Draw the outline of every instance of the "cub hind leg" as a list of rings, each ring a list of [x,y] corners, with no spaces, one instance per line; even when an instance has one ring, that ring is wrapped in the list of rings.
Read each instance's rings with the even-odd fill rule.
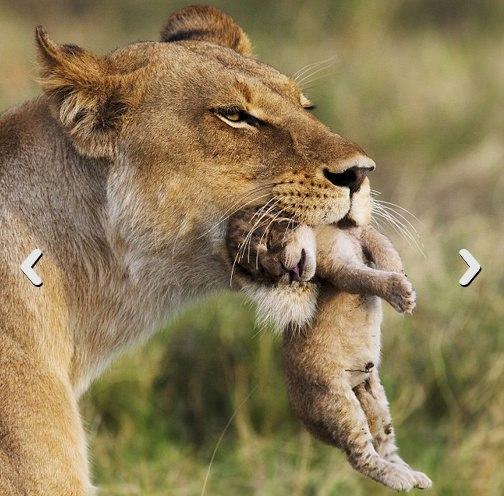
[[[388,461],[401,466],[411,471],[415,481],[415,487],[422,489],[430,488],[432,484],[431,480],[424,474],[411,468],[399,455],[387,399],[385,391],[379,379],[378,372],[374,369],[368,379],[354,388],[355,394],[366,416],[373,440],[374,447],[379,454]]]
[[[413,472],[408,467],[396,464],[387,460],[375,449],[373,436],[365,413],[350,384],[339,384],[337,390],[322,392],[317,398],[309,397],[295,399],[298,417],[304,422],[309,431],[321,440],[341,448],[345,453],[348,461],[354,469],[362,474],[395,490],[409,491],[416,486],[417,481]],[[299,388],[299,383],[295,387],[297,391],[313,391],[313,386]]]

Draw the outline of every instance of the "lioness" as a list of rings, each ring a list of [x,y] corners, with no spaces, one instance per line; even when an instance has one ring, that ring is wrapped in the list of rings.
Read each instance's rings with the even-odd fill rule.
[[[77,405],[78,398],[121,350],[145,339],[175,313],[196,298],[229,285],[228,262],[222,252],[228,215],[242,206],[273,203],[287,215],[309,226],[334,223],[359,211],[351,193],[357,190],[374,164],[360,147],[327,129],[309,113],[310,104],[295,81],[251,57],[250,41],[230,17],[211,7],[189,7],[171,15],[162,30],[161,41],[136,43],[101,58],[75,45],[57,45],[40,26],[36,31],[43,95],[3,114],[0,119],[0,454],[0,495],[76,496],[94,494],[88,467],[85,437]],[[269,293],[243,285],[272,318],[302,325],[314,315],[316,286],[303,280]],[[44,284],[35,288],[19,269],[21,262],[37,247],[44,254],[36,269]],[[287,314],[285,307],[298,309]]]

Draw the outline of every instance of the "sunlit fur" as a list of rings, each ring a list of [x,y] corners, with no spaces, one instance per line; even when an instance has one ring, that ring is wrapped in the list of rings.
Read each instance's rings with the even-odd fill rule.
[[[342,229],[332,226],[317,227],[317,272],[323,281],[316,315],[311,324],[301,332],[290,331],[284,334],[284,365],[292,408],[299,418],[316,437],[343,450],[352,466],[361,473],[393,489],[410,490],[415,487],[425,489],[432,485],[427,476],[412,469],[399,456],[386,394],[379,377],[381,324],[382,318],[381,299],[388,301],[398,312],[411,313],[415,306],[415,291],[405,275],[400,257],[390,241],[370,226]]]

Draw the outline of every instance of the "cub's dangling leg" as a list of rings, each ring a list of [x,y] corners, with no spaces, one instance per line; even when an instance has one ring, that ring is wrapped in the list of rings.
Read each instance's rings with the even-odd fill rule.
[[[430,488],[432,483],[428,477],[424,474],[411,468],[399,455],[395,439],[395,434],[390,413],[385,391],[380,381],[377,371],[373,370],[368,380],[355,387],[354,391],[365,413],[373,440],[376,451],[385,459],[390,462],[403,466],[412,471],[413,476],[415,480],[415,487],[422,489]]]

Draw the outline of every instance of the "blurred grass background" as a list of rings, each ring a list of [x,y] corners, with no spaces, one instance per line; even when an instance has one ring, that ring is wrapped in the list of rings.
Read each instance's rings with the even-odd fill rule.
[[[373,182],[382,199],[400,204],[420,218],[413,222],[423,243],[424,256],[392,230],[388,232],[400,250],[419,296],[417,313],[404,319],[385,309],[383,379],[387,389],[403,456],[414,466],[426,471],[434,481],[433,495],[504,495],[504,266],[501,255],[504,244],[504,4],[499,0],[289,1],[281,1],[210,2],[232,14],[251,36],[258,57],[289,74],[310,63],[334,58],[334,63],[306,90],[318,106],[317,114],[335,130],[361,144],[379,164]],[[340,452],[311,439],[290,414],[283,384],[277,337],[254,326],[253,309],[235,295],[223,295],[207,300],[179,318],[143,348],[127,354],[89,392],[81,403],[90,438],[96,480],[105,495],[201,495],[207,475],[206,495],[382,495],[390,492],[350,470]],[[155,39],[165,16],[187,2],[124,0],[0,0],[0,107],[4,109],[37,94],[33,27],[41,22],[59,42],[73,42],[102,53],[133,41]],[[462,246],[472,251],[483,267],[483,272],[469,288],[460,288],[457,280],[466,268],[457,253]]]

